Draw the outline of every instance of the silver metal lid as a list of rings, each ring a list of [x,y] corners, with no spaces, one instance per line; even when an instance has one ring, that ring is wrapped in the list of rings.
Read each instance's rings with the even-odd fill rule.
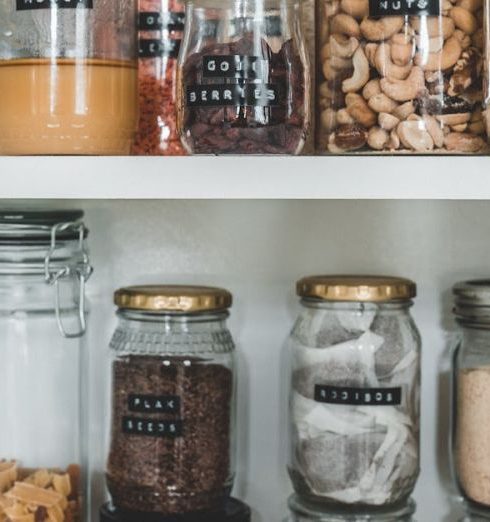
[[[481,279],[479,280],[471,280],[458,283],[453,287],[454,301],[454,307],[453,311],[458,322],[473,326],[490,327],[490,279]]]

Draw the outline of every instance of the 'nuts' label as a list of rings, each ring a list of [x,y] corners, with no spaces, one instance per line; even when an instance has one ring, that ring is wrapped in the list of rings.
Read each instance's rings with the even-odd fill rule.
[[[183,424],[181,420],[171,421],[156,420],[131,417],[124,417],[122,423],[122,429],[125,434],[146,436],[162,438],[174,438],[182,436],[183,428]]]
[[[429,16],[440,16],[440,0],[369,0],[369,13],[371,17],[395,16],[402,15]]]
[[[129,395],[128,402],[128,408],[131,412],[160,413],[167,413],[171,414],[176,413],[180,413],[181,402],[179,396],[163,396],[141,395]]]
[[[139,21],[138,26],[140,30],[147,31],[158,31],[166,29],[170,31],[184,31],[185,15],[182,11],[177,13],[171,12],[164,13],[156,12],[139,12]]]
[[[44,9],[48,9],[52,7],[72,9],[79,8],[86,8],[93,9],[93,0],[16,0],[16,8],[18,11],[27,10]]]
[[[279,105],[279,86],[270,84],[218,84],[216,85],[200,85],[188,87],[186,95],[187,105],[190,107],[204,107],[246,106],[267,107]]]
[[[267,78],[269,74],[269,62],[261,58],[254,56],[224,55],[225,56],[203,56],[203,78],[228,78],[254,80]]]
[[[361,388],[340,387],[321,385],[315,385],[315,401],[323,403],[336,404],[374,406],[401,405],[402,392],[401,388]]]
[[[139,58],[155,58],[167,56],[171,58],[177,58],[180,50],[181,40],[177,39],[139,39]]]

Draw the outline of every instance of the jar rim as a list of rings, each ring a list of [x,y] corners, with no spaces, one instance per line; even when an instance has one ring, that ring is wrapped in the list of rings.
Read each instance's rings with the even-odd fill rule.
[[[490,279],[472,279],[474,280],[461,281],[453,286],[454,303],[453,312],[458,323],[465,325],[472,326],[476,328],[480,327],[485,328],[490,326]]]

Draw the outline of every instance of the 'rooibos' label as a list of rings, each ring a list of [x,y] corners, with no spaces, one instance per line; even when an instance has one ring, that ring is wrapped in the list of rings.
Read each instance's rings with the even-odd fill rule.
[[[279,104],[279,87],[271,84],[218,84],[214,85],[200,85],[192,86],[187,88],[187,105],[190,107],[251,106],[264,107],[275,106]]]
[[[131,394],[128,399],[128,410],[134,412],[157,413],[167,413],[171,414],[180,412],[180,405],[181,407],[180,397],[176,396],[164,396],[142,395],[135,395]]]
[[[353,405],[376,406],[398,405],[401,404],[402,392],[401,388],[359,388],[341,387],[322,385],[315,385],[315,401],[323,403]]]
[[[48,9],[52,7],[72,9],[79,8],[86,8],[93,9],[93,0],[16,0],[16,7],[18,11],[27,10],[44,9]]]
[[[440,16],[440,0],[369,0],[369,13],[371,17],[396,16],[400,15],[431,16]]]
[[[130,435],[137,435],[155,437],[164,438],[168,437],[173,438],[182,436],[183,424],[181,420],[169,421],[146,419],[131,417],[123,417],[122,426],[123,433]]]

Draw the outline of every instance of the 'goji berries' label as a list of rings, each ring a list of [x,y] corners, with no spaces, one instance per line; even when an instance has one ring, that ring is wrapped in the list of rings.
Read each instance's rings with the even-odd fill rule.
[[[371,17],[397,16],[400,15],[425,16],[440,16],[440,0],[369,0],[369,13]]]
[[[246,106],[269,107],[279,105],[280,97],[279,86],[270,84],[215,84],[211,85],[198,85],[187,87],[187,105],[190,107],[205,107]]]
[[[269,62],[256,56],[224,55],[219,56],[203,56],[203,77],[208,78],[231,78],[253,80],[267,78],[269,74]]]
[[[25,10],[48,9],[53,7],[60,8],[74,9],[77,8],[86,8],[93,9],[93,0],[16,0],[16,9],[19,11]]]

